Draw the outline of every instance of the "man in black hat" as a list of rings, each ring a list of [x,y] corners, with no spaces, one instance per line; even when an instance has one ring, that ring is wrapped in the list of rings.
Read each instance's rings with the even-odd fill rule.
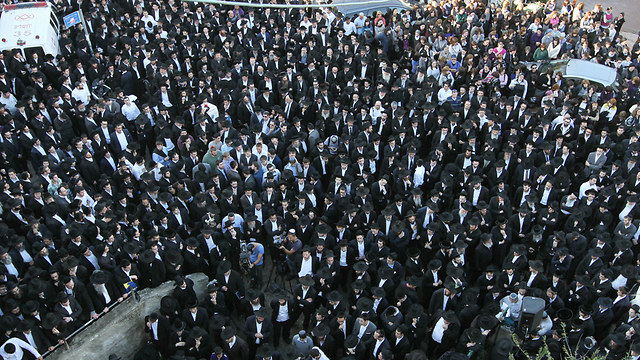
[[[197,299],[193,298],[186,303],[186,308],[182,312],[182,320],[186,325],[187,328],[191,330],[196,327],[203,329],[208,329],[209,315],[206,309],[199,307],[199,303]]]
[[[297,303],[289,297],[283,289],[275,294],[273,300],[271,300],[270,306],[272,310],[271,317],[273,321],[273,327],[274,331],[273,338],[273,343],[276,348],[282,338],[286,343],[290,343],[290,334],[291,328],[297,318],[296,315],[297,310],[295,304]]]
[[[116,302],[120,302],[127,298],[129,294],[123,293],[122,289],[115,284],[112,279],[106,271],[100,270],[93,273],[90,278],[91,285],[87,289],[89,296],[93,302],[94,309],[96,314],[101,314],[107,312],[109,306]]]
[[[316,289],[313,287],[317,284],[311,275],[306,275],[299,279],[299,284],[296,285],[293,291],[294,304],[298,305],[294,308],[296,309],[293,315],[294,323],[298,319],[301,314],[304,314],[303,325],[303,329],[307,329],[315,308],[316,303],[316,299],[318,295]]]
[[[433,329],[430,335],[429,344],[427,352],[429,356],[434,356],[438,358],[446,351],[451,348],[454,347],[458,339],[460,332],[460,324],[454,312],[452,311],[440,311],[434,317],[434,322]]]
[[[61,316],[63,321],[67,324],[68,329],[73,332],[82,326],[86,318],[83,315],[83,309],[75,298],[63,291],[57,294],[56,302],[53,308],[54,312]]]
[[[576,269],[575,275],[586,275],[590,278],[594,278],[600,271],[604,267],[603,260],[600,258],[604,257],[604,251],[600,248],[596,247],[596,248],[589,249],[585,258],[581,260]]]
[[[234,308],[239,314],[240,310],[240,301],[245,295],[245,289],[242,277],[236,270],[231,269],[231,265],[229,261],[223,261],[219,266],[217,274],[218,286],[220,286],[220,290],[225,296],[226,305],[230,313]]]
[[[26,342],[41,353],[45,353],[47,351],[51,351],[53,348],[50,341],[44,334],[42,330],[39,326],[34,326],[34,320],[25,319],[20,321],[17,328],[17,332],[15,337]]]
[[[145,317],[145,332],[148,333],[154,346],[159,352],[165,356],[168,356],[169,345],[169,340],[171,333],[171,324],[168,319],[153,312]]]
[[[254,358],[257,348],[261,345],[270,342],[274,331],[274,327],[270,315],[266,309],[260,309],[253,315],[248,317],[243,326],[243,332],[247,338],[247,343],[249,350],[249,357],[250,359]]]
[[[141,276],[138,270],[136,265],[131,263],[128,259],[122,259],[114,271],[114,276],[116,281],[118,285],[122,286],[125,292],[129,292],[131,288],[130,283],[134,283],[136,287],[139,285],[138,280]]]
[[[429,307],[428,311],[429,311],[430,316],[434,316],[438,311],[442,311],[451,310],[455,309],[457,304],[456,289],[453,283],[446,282],[444,287],[439,289],[434,292],[430,300]]]
[[[236,330],[232,326],[228,326],[222,331],[221,336],[224,343],[223,345],[225,352],[230,359],[250,359],[249,354],[249,349],[247,343],[241,338],[236,335]]]
[[[189,338],[189,333],[186,329],[185,323],[181,319],[176,319],[173,324],[171,330],[169,341],[169,353],[175,355],[177,351],[187,352],[187,341]]]
[[[213,346],[211,343],[210,336],[203,328],[196,326],[189,331],[189,336],[187,339],[185,346],[187,350],[187,354],[197,359],[210,357],[213,350]]]

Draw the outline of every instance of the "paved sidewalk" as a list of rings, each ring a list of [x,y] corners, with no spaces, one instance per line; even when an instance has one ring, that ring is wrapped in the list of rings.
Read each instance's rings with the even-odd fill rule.
[[[618,16],[620,12],[624,12],[626,21],[623,26],[622,31],[623,35],[628,39],[630,44],[634,43],[640,31],[640,5],[638,0],[621,0],[609,1],[587,0],[578,0],[578,3],[582,1],[585,5],[584,9],[587,11],[591,11],[596,4],[601,4],[606,11],[607,6],[611,6],[613,10],[614,18]],[[563,0],[556,0],[556,3],[561,6]]]

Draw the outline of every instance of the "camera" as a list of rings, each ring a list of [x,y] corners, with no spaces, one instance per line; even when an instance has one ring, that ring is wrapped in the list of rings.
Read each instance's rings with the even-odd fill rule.
[[[285,239],[286,239],[286,235],[284,232],[283,234],[275,235],[273,237],[273,245],[277,247],[278,246],[282,245]]]
[[[242,240],[241,242],[240,240],[240,256],[239,254],[241,265],[248,265],[250,260],[249,259],[250,255],[253,250],[254,246],[253,244],[247,244],[246,241]]]

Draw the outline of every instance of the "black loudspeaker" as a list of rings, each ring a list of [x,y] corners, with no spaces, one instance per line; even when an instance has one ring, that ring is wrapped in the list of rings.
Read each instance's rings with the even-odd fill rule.
[[[518,326],[518,331],[522,334],[527,334],[533,329],[537,328],[540,324],[542,320],[543,313],[546,306],[546,302],[541,298],[526,296],[523,299],[523,305],[521,314]]]

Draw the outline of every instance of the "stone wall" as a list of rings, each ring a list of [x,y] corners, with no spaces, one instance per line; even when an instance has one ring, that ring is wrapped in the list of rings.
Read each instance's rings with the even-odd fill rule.
[[[157,288],[151,289],[145,289],[139,292],[140,302],[131,297],[127,299],[74,337],[69,345],[69,351],[62,346],[45,358],[49,360],[95,360],[108,359],[109,354],[114,353],[121,356],[123,360],[133,359],[134,354],[150,339],[144,330],[144,317],[150,313],[159,310],[161,298],[172,293],[175,286],[173,281],[167,281]],[[200,298],[204,294],[208,280],[207,276],[201,273],[186,276],[194,281],[194,289]]]

